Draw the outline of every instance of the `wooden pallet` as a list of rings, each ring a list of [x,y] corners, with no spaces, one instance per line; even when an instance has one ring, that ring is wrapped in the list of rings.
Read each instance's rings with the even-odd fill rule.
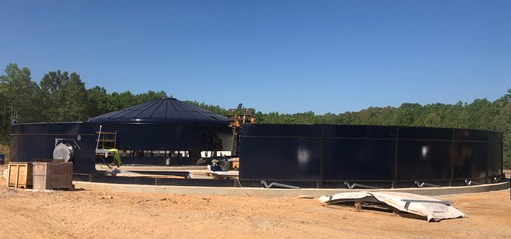
[[[8,168],[8,187],[22,188],[26,189],[32,187],[33,183],[33,178],[32,163],[28,162],[16,162],[14,163],[9,163]]]

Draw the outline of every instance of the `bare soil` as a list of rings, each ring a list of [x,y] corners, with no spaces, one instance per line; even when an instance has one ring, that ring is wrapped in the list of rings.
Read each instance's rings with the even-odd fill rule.
[[[164,194],[118,193],[82,190],[38,192],[28,190],[8,188],[5,180],[0,178],[0,238],[115,238],[130,239],[153,238],[511,238],[511,203],[509,190],[472,194],[435,197],[444,200],[452,201],[456,207],[466,214],[468,218],[445,220],[438,222],[428,222],[424,220],[405,218],[386,212],[366,210],[357,213],[353,207],[331,208],[322,206],[317,199],[242,197],[216,196],[196,196]]]

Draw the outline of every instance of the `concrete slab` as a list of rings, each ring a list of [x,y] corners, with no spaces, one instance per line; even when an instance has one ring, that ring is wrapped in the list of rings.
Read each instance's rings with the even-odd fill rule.
[[[291,189],[282,189],[250,188],[234,187],[230,188],[222,187],[201,187],[179,186],[166,186],[136,185],[97,183],[74,181],[75,188],[79,188],[87,190],[110,192],[127,192],[171,194],[182,195],[196,195],[205,196],[209,195],[232,196],[244,197],[248,196],[253,197],[297,197],[302,195],[306,195],[318,198],[324,195],[331,195],[342,192],[357,191],[368,191],[367,189],[317,189],[313,188]],[[456,194],[475,193],[502,190],[510,188],[510,182],[502,182],[500,183],[491,184],[457,187],[412,188],[386,189],[377,189],[369,191],[388,191],[404,192],[430,196]]]

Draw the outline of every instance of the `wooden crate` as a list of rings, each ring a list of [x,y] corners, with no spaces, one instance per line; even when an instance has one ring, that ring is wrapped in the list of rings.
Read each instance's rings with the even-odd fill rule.
[[[38,162],[33,164],[33,188],[37,190],[54,189],[72,189],[73,187],[72,181],[73,175],[73,164],[70,162]]]
[[[9,163],[8,168],[8,187],[23,188],[28,188],[32,186],[33,184],[33,170],[32,163],[28,162],[17,162],[15,163]]]

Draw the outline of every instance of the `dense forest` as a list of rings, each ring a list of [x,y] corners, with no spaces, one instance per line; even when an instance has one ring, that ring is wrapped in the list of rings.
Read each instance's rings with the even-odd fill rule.
[[[85,121],[92,117],[148,101],[160,97],[167,96],[164,91],[150,91],[140,94],[133,94],[129,91],[108,93],[104,87],[96,86],[87,89],[85,84],[77,73],[58,70],[46,73],[38,83],[32,80],[30,71],[27,67],[19,68],[17,64],[8,64],[5,69],[5,73],[0,76],[0,144],[9,144],[10,131],[13,118],[19,123]],[[490,101],[486,99],[475,99],[472,103],[460,102],[454,105],[438,103],[426,105],[411,103],[404,103],[398,107],[370,107],[359,112],[329,113],[322,115],[316,115],[313,111],[291,114],[281,114],[277,112],[264,113],[256,110],[257,123],[280,124],[330,124],[418,126],[481,129],[502,132],[504,136],[504,164],[507,169],[511,169],[511,90],[503,89],[503,96],[495,101]],[[188,102],[217,113],[227,115],[227,109],[217,106],[209,105],[203,102],[190,101]],[[239,104],[237,108],[243,108],[243,104]]]

